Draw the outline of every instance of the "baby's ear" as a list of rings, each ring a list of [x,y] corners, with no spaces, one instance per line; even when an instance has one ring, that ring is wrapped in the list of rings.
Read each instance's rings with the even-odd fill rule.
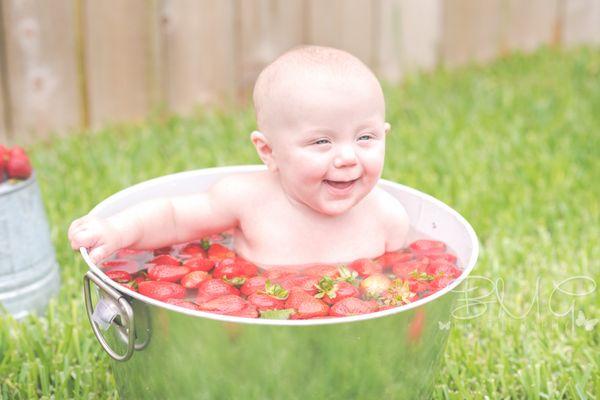
[[[390,131],[391,127],[391,126],[388,122],[384,123],[384,132],[386,136]]]
[[[264,134],[258,131],[253,131],[251,135],[251,140],[255,147],[260,158],[270,171],[275,172],[277,169],[273,154],[272,148],[268,140]]]

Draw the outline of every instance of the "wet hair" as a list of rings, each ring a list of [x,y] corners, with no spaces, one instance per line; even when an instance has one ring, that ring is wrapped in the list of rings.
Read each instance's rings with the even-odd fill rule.
[[[371,70],[359,59],[346,51],[329,47],[309,45],[305,45],[292,48],[277,58],[263,69],[256,80],[253,93],[253,100],[258,130],[265,132],[267,125],[268,113],[266,112],[269,106],[280,101],[286,87],[290,87],[299,76],[307,76],[313,79],[318,75],[319,77],[341,79],[348,78],[371,79],[384,97],[379,82]]]

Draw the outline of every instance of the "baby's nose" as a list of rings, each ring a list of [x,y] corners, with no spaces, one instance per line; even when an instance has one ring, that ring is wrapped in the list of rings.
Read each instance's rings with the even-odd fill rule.
[[[334,166],[337,168],[341,168],[347,166],[354,166],[357,162],[356,155],[354,149],[350,146],[343,146],[340,150],[336,156],[334,160]]]

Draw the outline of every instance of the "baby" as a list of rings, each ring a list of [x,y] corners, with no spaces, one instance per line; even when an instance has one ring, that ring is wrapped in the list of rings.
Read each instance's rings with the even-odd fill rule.
[[[251,141],[268,170],[229,176],[215,183],[209,191],[192,195],[149,200],[105,219],[86,216],[74,221],[68,230],[72,249],[87,248],[93,261],[98,262],[120,248],[151,249],[198,239],[233,228],[235,250],[240,256],[261,266],[346,262],[362,258],[372,258],[404,247],[409,224],[405,209],[395,198],[376,185],[381,175],[384,162],[386,136],[391,127],[385,120],[385,104],[382,89],[374,74],[358,59],[346,52],[333,48],[314,46],[302,46],[290,50],[279,57],[261,72],[256,82],[253,94],[258,130],[251,133]]]

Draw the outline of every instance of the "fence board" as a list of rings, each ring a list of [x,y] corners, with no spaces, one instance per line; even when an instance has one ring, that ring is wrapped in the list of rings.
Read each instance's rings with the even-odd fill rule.
[[[501,33],[502,0],[444,0],[443,7],[443,19],[441,49],[443,63],[448,66],[457,66],[471,61],[484,62],[492,60],[500,53]]]
[[[84,9],[84,21],[85,65],[90,123],[94,128],[108,122],[123,120],[138,120],[146,115],[152,106],[151,102],[155,93],[156,77],[152,55],[153,48],[152,19],[154,3],[141,0],[107,0],[101,1],[85,0]]]
[[[563,32],[562,41],[565,45],[570,46],[582,44],[600,44],[600,0],[564,0]]]
[[[303,43],[304,38],[305,0],[243,0],[238,3],[240,8],[240,35],[239,39],[240,47],[240,82],[242,93],[248,92],[253,86],[255,80],[263,67],[290,48]]]
[[[75,16],[73,0],[59,0],[51,2],[40,2],[32,0],[7,0],[2,3],[6,38],[5,44],[6,66],[5,77],[8,87],[9,97],[4,99],[9,105],[11,112],[11,128],[13,132],[13,141],[20,142],[29,140],[32,135],[39,137],[47,136],[51,130],[62,131],[81,125],[81,101],[78,88],[75,40]]]
[[[506,0],[505,7],[506,12],[503,21],[503,43],[502,47],[506,50],[519,50],[527,52],[531,52],[542,45],[555,43],[558,39],[556,33],[558,28],[559,18],[558,8],[559,4],[558,0],[531,0],[527,1],[517,0]]]
[[[334,0],[328,1],[310,0],[307,5],[308,9],[307,24],[307,41],[312,44],[331,46],[343,49],[356,56],[368,65],[373,65],[377,54],[375,50],[375,33],[374,22],[376,17],[372,2],[368,0]]]
[[[193,109],[194,105],[211,102],[215,103],[234,93],[236,83],[235,74],[236,57],[235,50],[235,5],[233,0],[221,1],[168,0],[162,2],[160,11],[161,29],[160,33],[164,57],[163,74],[167,104],[173,111],[185,113]]]

